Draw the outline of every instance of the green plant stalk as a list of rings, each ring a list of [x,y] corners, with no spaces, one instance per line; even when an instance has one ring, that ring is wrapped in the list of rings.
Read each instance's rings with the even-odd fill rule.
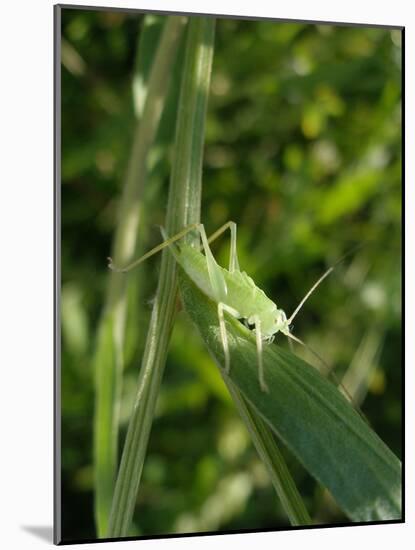
[[[162,257],[159,281],[151,318],[138,385],[138,391],[128,429],[115,488],[107,537],[119,537],[127,535],[134,509],[157,398],[164,369],[169,341],[173,324],[177,294],[177,279],[175,259],[166,250]],[[201,176],[204,140],[204,126],[213,54],[215,20],[211,18],[192,18],[189,22],[178,114],[173,165],[167,210],[166,229],[169,234],[174,234],[187,225],[200,221],[201,185]]]
[[[271,430],[256,411],[244,397],[235,384],[228,378],[223,378],[233,399],[234,403],[248,430],[257,451],[269,474],[272,483],[283,507],[290,521],[291,525],[311,525],[312,521],[277,444]]]
[[[127,278],[117,273],[111,271],[106,302],[97,332],[98,336],[94,358],[96,389],[94,427],[95,519],[99,538],[107,533],[109,515],[116,473],[119,417],[119,404],[123,363],[123,352],[126,312]],[[147,173],[147,157],[155,138],[168,89],[171,72],[170,68],[175,59],[186,18],[174,16],[168,18],[163,31],[148,80],[147,94],[143,112],[136,128],[129,162],[118,213],[118,220],[112,250],[113,260],[121,264],[131,261],[135,251],[142,196]]]

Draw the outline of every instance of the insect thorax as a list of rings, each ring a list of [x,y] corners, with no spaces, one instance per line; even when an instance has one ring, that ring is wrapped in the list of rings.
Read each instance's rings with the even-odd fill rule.
[[[263,340],[270,340],[278,331],[287,334],[289,330],[287,319],[283,310],[277,308],[276,304],[266,296],[265,292],[256,285],[252,279],[244,272],[236,270],[231,273],[226,269],[219,266],[226,283],[227,293],[224,303],[238,313],[235,317],[247,320],[249,324],[255,324],[255,316],[258,316],[261,326],[261,335]],[[201,290],[213,299],[217,299],[213,293],[206,265],[206,258],[200,251],[187,245],[182,245],[178,259],[184,270]]]
[[[255,324],[255,317],[258,317],[261,325],[261,334],[263,339],[267,340],[271,339],[273,335],[280,331],[286,334],[289,331],[287,319],[284,311],[277,308],[276,304],[269,298],[268,298],[263,290],[256,286],[253,280],[244,272],[237,271],[230,274],[224,269],[228,289],[227,304],[239,311],[241,317],[246,318],[250,325]]]
[[[276,333],[281,332],[285,334],[289,333],[289,327],[285,312],[275,306],[275,309],[271,309],[261,312],[259,316],[261,324],[261,331],[263,339],[271,339]]]

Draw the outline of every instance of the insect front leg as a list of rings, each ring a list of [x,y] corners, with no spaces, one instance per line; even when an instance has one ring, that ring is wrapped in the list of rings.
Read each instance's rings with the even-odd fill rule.
[[[221,340],[224,352],[225,360],[225,371],[228,375],[230,371],[230,361],[229,346],[226,329],[224,314],[225,311],[231,315],[236,318],[241,318],[240,313],[233,308],[224,303],[219,301],[217,308]]]
[[[254,315],[253,319],[255,326],[255,330],[257,350],[258,366],[258,371],[259,381],[260,387],[263,392],[269,392],[268,386],[265,381],[263,363],[263,359],[262,355],[263,351],[263,346],[261,328],[261,323],[260,319],[258,315]]]
[[[221,302],[219,302],[217,307],[219,323],[221,340],[223,348],[225,359],[225,371],[228,375],[230,371],[230,358],[228,341],[224,316],[224,310],[227,306]]]

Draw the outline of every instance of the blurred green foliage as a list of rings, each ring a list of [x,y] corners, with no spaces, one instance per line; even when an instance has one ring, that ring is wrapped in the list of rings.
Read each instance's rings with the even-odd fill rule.
[[[216,45],[207,123],[202,218],[209,234],[231,218],[238,223],[238,250],[241,267],[289,314],[320,274],[357,243],[367,243],[338,267],[296,318],[294,332],[334,366],[339,379],[347,372],[350,384],[364,401],[362,408],[375,430],[399,457],[401,452],[401,54],[400,30],[248,20],[220,19],[217,24]],[[116,220],[116,210],[135,125],[133,70],[142,16],[134,13],[64,9],[62,15],[62,504],[64,540],[94,538],[92,456],[93,387],[92,356],[98,319],[105,300],[107,277],[106,261]],[[181,312],[176,324],[139,493],[133,534],[154,535],[162,533],[287,527],[288,522],[215,367],[190,321]],[[122,443],[133,400],[157,273],[157,257],[142,267],[140,295],[132,295],[136,321],[127,327],[127,356],[122,405]],[[153,152],[159,166],[148,183],[141,248],[148,249],[161,240],[156,225],[164,222],[170,155],[170,148]],[[310,512],[318,523],[346,521],[326,494],[288,453],[287,459]],[[214,251],[222,265],[228,264],[228,238],[214,244]],[[296,352],[315,364],[313,357],[300,348]],[[274,345],[287,345],[281,336]]]

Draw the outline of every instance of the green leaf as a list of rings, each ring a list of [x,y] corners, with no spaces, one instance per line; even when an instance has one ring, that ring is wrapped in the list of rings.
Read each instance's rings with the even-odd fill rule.
[[[225,381],[234,403],[250,434],[255,447],[269,474],[274,487],[284,509],[292,525],[311,525],[312,522],[302,499],[288,469],[288,468],[269,427],[256,410],[245,398],[227,376]]]
[[[223,371],[223,351],[220,339],[216,304],[211,300],[180,269],[180,289],[184,306],[199,330],[211,354],[219,366],[225,381],[230,379],[252,406],[306,468],[310,474],[329,490],[342,510],[354,521],[396,520],[401,518],[401,470],[400,461],[381,440],[336,388],[315,369],[302,360],[274,345],[265,346],[263,356],[265,377],[270,393],[261,392],[258,381],[257,366],[257,353],[254,334],[233,317],[226,316],[231,362],[231,369],[229,378]]]

